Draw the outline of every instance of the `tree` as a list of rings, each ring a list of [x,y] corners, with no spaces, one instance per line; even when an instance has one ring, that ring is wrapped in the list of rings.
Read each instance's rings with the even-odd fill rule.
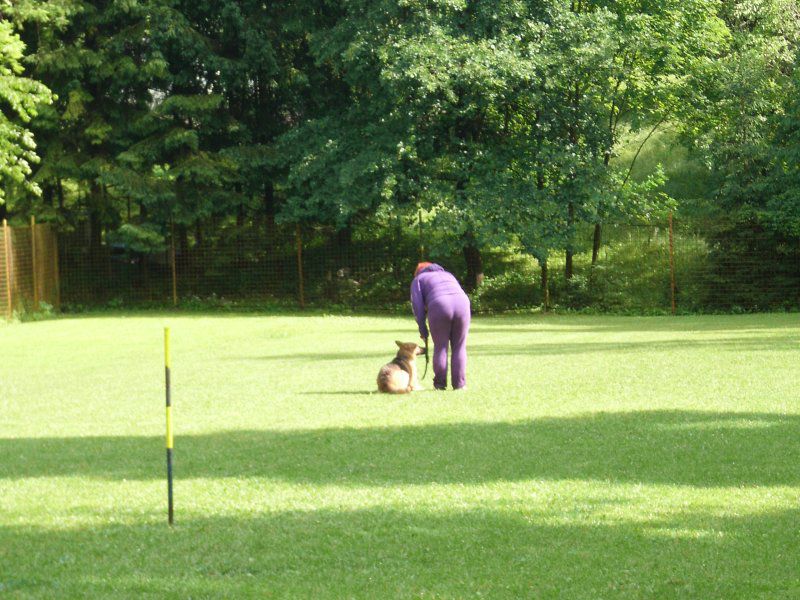
[[[13,187],[20,188],[30,194],[38,195],[40,190],[36,183],[31,181],[32,165],[39,161],[33,136],[27,126],[38,113],[41,107],[52,102],[52,94],[46,86],[23,75],[23,67],[22,63],[25,46],[9,20],[0,20],[0,207],[3,211],[2,218],[5,218],[7,190]]]
[[[705,161],[711,171],[716,192],[708,214],[714,219],[723,216],[729,224],[763,222],[765,201],[774,195],[768,174],[772,172],[776,155],[775,140],[786,139],[785,134],[777,133],[779,126],[791,128],[791,119],[783,120],[784,110],[791,111],[792,77],[795,71],[800,41],[800,8],[795,0],[769,0],[758,3],[742,1],[723,3],[720,13],[731,33],[720,56],[692,75],[690,83],[694,93],[682,116],[680,124],[683,137],[694,153]]]
[[[333,98],[318,117],[306,120],[283,138],[287,165],[285,219],[319,219],[343,227],[360,214],[372,212],[382,203],[391,203],[399,209],[423,206],[440,216],[439,223],[451,226],[452,240],[462,248],[467,266],[467,288],[476,286],[481,276],[480,248],[485,210],[479,213],[473,207],[490,205],[496,199],[477,196],[484,187],[475,180],[493,144],[499,143],[508,120],[501,109],[504,102],[508,109],[530,70],[518,30],[527,26],[513,6],[502,6],[500,18],[491,3],[445,3],[416,1],[399,4],[391,2],[358,2],[345,4],[341,13],[315,31],[311,51],[317,62],[328,67],[333,85],[344,86],[345,93]]]
[[[54,90],[59,99],[35,122],[35,130],[41,142],[42,162],[35,176],[45,190],[57,190],[60,217],[76,222],[81,216],[67,209],[64,194],[65,181],[74,182],[76,209],[88,217],[90,245],[89,255],[91,268],[96,272],[102,267],[102,238],[104,230],[116,228],[120,222],[120,209],[115,196],[109,192],[104,176],[114,165],[115,158],[131,141],[131,128],[141,114],[148,111],[152,100],[151,80],[163,69],[163,59],[148,43],[147,29],[152,3],[148,0],[121,2],[74,0],[51,0],[38,3],[22,3],[21,7],[35,5],[37,9],[18,13],[33,50],[30,62],[30,74]],[[56,15],[52,18],[41,20],[43,14]]]
[[[199,32],[188,14],[165,3],[150,6],[146,25],[141,31],[159,62],[159,69],[151,69],[151,99],[146,110],[137,113],[128,130],[128,139],[102,176],[102,180],[116,196],[136,202],[140,206],[139,222],[149,224],[165,234],[175,225],[183,254],[188,252],[187,227],[198,224],[214,213],[226,213],[241,195],[230,191],[236,164],[221,153],[230,141],[226,132],[237,128],[225,106],[214,66],[216,57],[211,40]]]
[[[635,1],[612,2],[585,0],[574,0],[567,5],[554,3],[547,17],[548,30],[546,55],[551,59],[539,85],[548,90],[543,96],[546,105],[537,113],[537,123],[550,122],[549,128],[564,140],[577,163],[567,166],[568,178],[561,181],[569,193],[565,199],[568,225],[573,237],[575,223],[582,221],[594,222],[592,264],[598,260],[604,218],[641,217],[654,207],[653,199],[642,203],[641,191],[656,187],[648,184],[637,193],[623,189],[630,184],[629,175],[632,165],[619,165],[613,160],[618,151],[622,133],[631,134],[646,126],[650,130],[645,142],[656,129],[673,116],[687,85],[688,76],[719,47],[725,29],[714,12],[715,3],[703,0],[652,3]],[[566,277],[572,274],[572,239],[566,247]]]
[[[772,191],[764,207],[763,220],[777,231],[784,235],[800,238],[800,70],[795,72],[792,85],[789,90],[785,115],[778,125],[775,135],[773,152],[774,171],[770,175],[768,184]]]

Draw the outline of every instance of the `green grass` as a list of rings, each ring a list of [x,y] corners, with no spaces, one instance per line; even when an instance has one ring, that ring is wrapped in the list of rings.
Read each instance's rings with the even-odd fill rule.
[[[500,317],[475,319],[470,338],[469,391],[390,396],[371,393],[378,368],[393,355],[393,340],[416,338],[411,318],[292,316],[185,316],[109,315],[0,326],[0,596],[54,598],[91,597],[520,598],[797,598],[800,592],[800,322],[796,314],[665,318],[577,317]],[[166,526],[162,325],[172,325],[176,452],[176,526]]]

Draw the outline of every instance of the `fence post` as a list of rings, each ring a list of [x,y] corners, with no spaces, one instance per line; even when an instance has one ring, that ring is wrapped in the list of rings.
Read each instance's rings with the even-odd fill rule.
[[[33,295],[33,303],[34,311],[39,311],[39,292],[38,287],[39,283],[37,274],[38,265],[36,247],[36,227],[35,216],[31,215],[30,223],[31,235],[31,251]]]
[[[172,284],[172,294],[173,306],[177,306],[178,303],[177,288],[176,253],[175,248],[174,221],[171,220],[170,225],[170,260]]]
[[[296,241],[297,265],[299,284],[299,305],[302,310],[305,306],[304,285],[303,267],[302,254],[302,240],[300,224],[296,224]]]
[[[13,314],[12,300],[13,300],[11,284],[11,262],[10,258],[11,251],[10,230],[6,219],[3,219],[2,223],[4,238],[4,256],[6,279],[7,318],[10,320]]]
[[[676,313],[676,284],[675,275],[674,252],[673,213],[670,211],[668,218],[669,228],[669,253],[670,267],[671,289],[671,311],[674,316]]]

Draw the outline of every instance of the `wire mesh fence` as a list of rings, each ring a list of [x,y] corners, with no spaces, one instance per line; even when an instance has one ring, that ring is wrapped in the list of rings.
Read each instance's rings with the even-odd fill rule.
[[[32,221],[30,227],[10,227],[4,222],[2,228],[2,242],[0,246],[0,310],[8,319],[15,313],[34,312],[39,311],[45,306],[60,309],[59,265],[56,233],[50,224],[36,224]]]
[[[592,233],[588,230],[580,237],[576,251],[574,275],[568,280],[563,273],[563,260],[556,255],[551,258],[552,294],[555,303],[575,309],[586,308],[611,311],[724,312],[782,310],[798,310],[800,306],[800,239],[791,239],[757,227],[725,226],[718,223],[682,222],[676,220],[671,233],[669,221],[641,224],[606,224],[603,228],[603,242],[595,264],[591,260]]]
[[[11,316],[12,312],[11,281],[11,266],[10,233],[6,222],[3,222],[0,232],[2,236],[2,242],[0,245],[0,271],[0,307],[7,318]]]
[[[59,256],[58,263],[46,258],[36,275],[37,290],[34,294],[31,261],[17,250],[12,263],[13,296],[23,300],[57,298],[59,289],[65,309],[151,305],[229,305],[276,302],[289,306],[325,306],[366,310],[407,309],[408,286],[416,263],[421,259],[437,261],[464,281],[466,274],[464,255],[457,244],[433,233],[420,238],[417,228],[366,223],[340,232],[326,227],[283,226],[253,219],[208,224],[203,228],[165,227],[156,243],[146,247],[107,236],[94,236],[87,222],[59,235],[57,250],[54,237],[38,231],[31,245],[30,228],[13,228],[13,247],[36,249],[40,257]],[[676,221],[671,232],[668,220],[644,224],[604,224],[599,251],[593,254],[593,226],[577,230],[574,240],[572,276],[567,277],[564,251],[552,251],[547,258],[547,278],[542,278],[542,263],[511,246],[482,251],[483,284],[470,291],[475,312],[496,312],[539,307],[622,312],[726,312],[766,310],[797,310],[800,306],[800,241],[754,227]]]
[[[724,311],[755,310],[797,310],[800,306],[800,240],[771,232],[758,227],[741,225],[737,227],[706,231],[697,227],[686,226],[679,229],[683,254],[682,275],[678,283],[679,301],[687,310],[713,310]]]
[[[65,306],[71,307],[152,303],[175,304],[252,300],[270,300],[299,305],[342,304],[379,308],[405,299],[400,287],[420,256],[414,241],[401,237],[389,244],[386,237],[375,237],[369,232],[357,232],[353,237],[346,237],[327,228],[281,226],[252,223],[246,225],[220,224],[211,231],[190,231],[176,227],[167,229],[163,246],[149,253],[122,243],[92,245],[88,228],[84,226],[60,236],[61,280]]]

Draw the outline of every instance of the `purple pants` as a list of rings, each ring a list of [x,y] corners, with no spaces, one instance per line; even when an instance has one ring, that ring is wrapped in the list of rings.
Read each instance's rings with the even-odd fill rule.
[[[434,343],[433,364],[435,388],[447,389],[448,345],[452,347],[452,383],[454,390],[466,386],[466,368],[467,362],[466,343],[471,317],[469,297],[462,294],[440,296],[432,301],[428,307],[428,322],[431,335]]]

